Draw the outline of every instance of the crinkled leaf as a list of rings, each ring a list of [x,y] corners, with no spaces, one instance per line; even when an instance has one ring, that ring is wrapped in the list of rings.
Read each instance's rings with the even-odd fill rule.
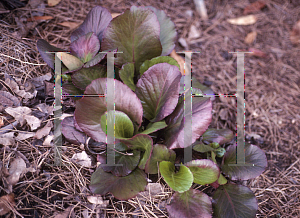
[[[93,174],[91,178],[91,183],[89,187],[93,194],[97,194],[104,195],[109,192],[113,194],[116,199],[123,200],[127,200],[136,196],[140,192],[145,190],[147,183],[147,178],[145,173],[141,169],[137,168],[130,174],[124,177],[117,177],[110,173],[105,172],[100,166]]]
[[[258,207],[256,198],[253,192],[247,187],[241,185],[233,184],[228,184],[224,185],[221,185],[216,191],[213,196],[213,200],[214,216],[218,218],[255,218]]]
[[[177,66],[180,71],[180,66],[177,61],[173,58],[169,56],[160,56],[158,57],[152,58],[151,60],[147,60],[141,65],[140,70],[140,75],[144,75],[142,74],[146,71],[152,66],[159,63],[167,63],[171,65]]]
[[[162,121],[161,121],[153,123],[149,123],[146,129],[146,131],[145,129],[142,133],[141,131],[141,134],[149,134],[157,131],[166,127],[167,127],[167,125],[164,120]]]
[[[102,129],[105,133],[107,130],[107,125],[114,125],[114,133],[116,138],[122,139],[126,138],[130,138],[133,136],[134,128],[133,124],[129,117],[123,112],[119,111],[111,111],[113,110],[104,113],[101,117],[101,121],[100,121]],[[114,137],[112,134],[111,137]]]
[[[222,146],[222,144],[230,142],[233,138],[234,136],[232,131],[228,129],[217,129],[209,128],[211,129],[207,129],[205,133],[202,135],[203,139],[202,138],[203,142],[207,143],[211,143],[215,142],[221,144]]]
[[[125,144],[121,143],[117,143],[115,146],[115,149],[120,152],[111,153],[113,154],[108,156],[107,158],[115,158],[115,164],[122,164],[122,166],[108,166],[104,164],[100,165],[104,171],[109,172],[116,176],[126,176],[130,174],[137,166],[139,164],[140,158],[140,151],[136,150],[131,151],[133,152],[127,153],[128,149],[129,150]]]
[[[124,64],[119,72],[120,77],[124,83],[125,84],[134,91],[135,91],[136,87],[133,80],[134,76],[134,63],[126,63],[128,64]]]
[[[46,41],[42,39],[39,39],[37,42],[37,47],[40,54],[43,59],[48,65],[49,66],[53,69],[54,69],[55,55],[56,54],[51,52],[65,52],[65,50],[61,49],[51,45]]]
[[[75,128],[74,117],[65,117],[61,123],[62,127],[62,133],[68,141],[74,144],[83,144],[85,143],[87,138],[85,133],[84,133],[80,131]]]
[[[166,206],[166,208],[170,217],[171,218],[211,218],[212,216],[212,203],[208,195],[198,190],[192,189],[182,193],[175,193],[172,197],[170,204]]]
[[[145,167],[145,165],[149,159],[153,148],[153,141],[151,137],[147,135],[143,134],[137,134],[130,139],[122,140],[123,143],[127,145],[130,149],[138,149],[145,152],[144,153],[144,154],[140,161],[139,166],[140,169],[144,169]]]
[[[74,56],[67,53],[59,52],[57,52],[57,56],[68,69],[70,71],[72,71],[80,69],[83,65],[84,64],[81,60]]]
[[[86,63],[85,62],[84,68],[88,68],[94,66],[100,62],[101,62],[102,58],[103,60],[106,55],[106,53],[99,53],[95,55],[91,60]]]
[[[152,122],[160,121],[172,113],[176,106],[178,101],[179,85],[181,74],[178,68],[174,66],[167,63],[159,63],[149,68],[141,77],[138,81],[136,88],[136,93],[143,105],[144,117]]]
[[[192,132],[192,144],[205,132],[209,125],[211,121],[212,117],[211,110],[212,112],[212,105],[210,99],[205,98],[201,97],[193,97],[192,104],[192,130],[189,131]],[[181,101],[181,103],[177,105],[176,109],[174,111],[171,115],[166,118],[166,122],[168,126],[165,134],[166,140],[166,144],[170,149],[179,148],[183,148],[191,145],[184,145],[184,121],[183,117],[184,113],[184,101]]]
[[[235,180],[246,180],[254,178],[258,176],[264,171],[267,166],[267,159],[265,153],[257,146],[249,144],[245,144],[245,164],[252,164],[255,166],[246,166],[240,165],[234,166],[230,166],[227,164],[236,164],[236,145],[233,145],[229,146],[224,156],[221,167],[223,173],[227,175],[230,179]]]
[[[62,86],[62,91],[64,95],[76,95],[80,96],[84,94],[84,91],[78,88],[72,83],[64,83]],[[76,98],[76,100],[79,100],[79,98]]]
[[[194,183],[196,183],[202,185],[210,184],[214,182],[218,179],[220,174],[220,170],[218,166],[213,161],[206,159],[203,159],[199,160],[193,160],[185,164],[185,166],[187,166],[193,174],[194,179]]]
[[[87,14],[86,18],[82,24],[71,34],[71,42],[75,41],[75,40],[84,35],[91,32],[95,33],[95,34],[101,42],[103,34],[103,33],[106,28],[112,19],[112,17],[110,13],[107,9],[100,6],[96,6]]]
[[[215,149],[208,145],[204,144],[200,142],[199,142],[195,144],[194,145],[193,150],[195,150],[195,151],[203,153],[215,150]]]
[[[101,50],[111,50],[117,48],[119,52],[124,52],[121,54],[117,54],[115,60],[115,65],[121,66],[126,63],[130,62],[134,62],[135,66],[135,69],[139,69],[142,63],[146,60],[161,55],[162,49],[159,37],[160,32],[160,28],[159,23],[155,14],[152,10],[141,7],[132,6],[131,8],[127,10],[122,14],[114,18],[110,23],[104,33],[103,40],[101,44]]]
[[[70,46],[71,54],[77,57],[84,63],[88,62],[89,61],[96,55],[100,48],[100,44],[99,40],[96,35],[92,32],[91,32],[80,37],[76,40],[72,42]]]
[[[76,104],[75,117],[76,121],[79,126],[84,132],[95,140],[101,142],[106,142],[106,134],[102,131],[100,123],[101,116],[106,112],[106,99],[102,97],[84,97],[77,101]],[[134,92],[127,86],[121,82],[117,80],[115,80],[115,110],[124,112],[136,126],[140,126],[142,121],[142,106],[140,101]],[[85,94],[106,94],[106,81],[115,79],[99,78],[98,78],[86,87]]]
[[[94,80],[98,78],[103,78],[107,76],[106,67],[99,65],[88,68],[83,68],[78,71],[74,72],[72,75],[72,81],[75,86],[83,90],[85,90],[88,85]]]
[[[159,10],[151,6],[147,6],[145,7],[149,8],[154,11],[154,12],[157,16],[160,26],[160,41],[163,49],[161,54],[162,56],[169,55],[175,47],[175,43],[177,35],[176,28],[175,30],[175,25],[171,20],[165,13],[163,10]]]
[[[175,191],[177,191],[181,193],[186,191],[189,190],[192,185],[193,181],[193,175],[189,168],[183,165],[181,165],[179,170],[176,174],[175,172],[175,168],[174,163],[167,161],[163,161],[159,163],[159,170],[162,176],[168,185]]]
[[[176,153],[172,150],[168,149],[165,145],[157,144],[156,143],[153,147],[153,150],[150,159],[146,164],[145,167],[145,172],[151,174],[157,174],[158,172],[158,164],[162,161],[169,161],[173,163],[175,162],[176,157]]]

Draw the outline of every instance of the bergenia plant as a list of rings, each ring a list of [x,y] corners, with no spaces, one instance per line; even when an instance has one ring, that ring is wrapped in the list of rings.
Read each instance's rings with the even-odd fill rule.
[[[184,100],[183,77],[180,72],[178,63],[172,58],[168,56],[175,47],[176,34],[175,25],[165,13],[152,7],[132,7],[113,19],[107,9],[98,6],[93,8],[81,26],[71,36],[70,55],[42,40],[38,41],[37,46],[46,63],[54,69],[54,54],[46,52],[59,51],[66,80],[63,85],[65,92],[71,94],[104,95],[107,89],[106,85],[109,80],[115,80],[115,111],[107,110],[106,98],[100,97],[84,97],[76,101],[75,118],[65,118],[62,123],[62,132],[66,139],[73,143],[84,142],[86,135],[95,141],[115,150],[115,157],[97,153],[97,160],[101,163],[92,176],[89,188],[92,193],[103,195],[110,193],[117,199],[126,200],[134,197],[140,192],[144,191],[148,182],[147,175],[160,173],[166,182],[175,192],[167,209],[170,217],[190,218],[205,217],[255,217],[258,205],[255,196],[248,187],[238,184],[234,181],[254,178],[261,174],[267,165],[266,157],[263,151],[254,145],[245,145],[245,166],[231,165],[236,163],[236,148],[232,131],[225,129],[220,130],[209,128],[212,117],[212,99],[203,96],[206,92],[211,94],[211,90],[193,79],[192,92],[196,95],[192,101],[192,144],[188,145],[184,144]],[[123,52],[115,54],[115,79],[107,78],[105,53],[102,51],[114,51]],[[212,186],[215,190],[212,197],[192,187],[193,183]],[[192,146],[194,154],[192,161],[182,164],[183,149]],[[115,124],[115,135],[109,135],[106,126]],[[106,165],[107,158],[114,158],[116,166]],[[107,144],[107,137],[115,140],[115,145]],[[182,163],[179,167],[174,165]]]

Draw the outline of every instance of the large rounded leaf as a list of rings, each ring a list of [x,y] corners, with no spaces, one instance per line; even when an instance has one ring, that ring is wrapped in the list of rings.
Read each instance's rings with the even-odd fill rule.
[[[152,122],[160,121],[173,112],[178,102],[179,84],[181,76],[180,72],[178,68],[172,65],[165,63],[159,63],[149,68],[140,78],[137,83],[136,89],[136,93],[142,103],[144,113],[144,117]]]
[[[226,143],[230,142],[233,138],[234,136],[232,131],[228,129],[217,129],[209,128],[211,129],[207,129],[207,131],[202,135],[203,139],[202,140],[207,143],[211,143],[215,142],[220,144],[221,145],[225,143]]]
[[[143,134],[138,134],[129,139],[124,140],[120,140],[131,149],[138,149],[144,152],[144,154],[140,161],[139,166],[140,169],[144,169],[145,167],[145,165],[149,159],[153,148],[153,141],[151,137],[147,135]]]
[[[223,173],[227,175],[230,179],[235,180],[246,180],[254,178],[258,176],[264,171],[267,166],[267,159],[265,153],[258,147],[254,145],[249,144],[245,144],[245,164],[251,164],[250,166],[237,165],[236,166],[232,165],[229,166],[228,164],[236,164],[236,145],[233,145],[229,146],[224,156],[221,167]]]
[[[149,134],[157,131],[166,127],[167,127],[167,125],[164,120],[162,121],[161,121],[153,123],[149,123],[146,129],[142,132],[139,133],[143,134]]]
[[[139,69],[142,63],[146,60],[161,55],[162,49],[159,37],[160,32],[160,28],[159,23],[155,14],[152,10],[141,7],[132,6],[131,8],[127,10],[122,14],[114,18],[110,23],[104,33],[104,34],[101,46],[101,50],[111,50],[117,48],[119,52],[124,52],[121,54],[117,54],[115,60],[115,65],[121,66],[126,63],[131,62],[135,62],[135,69]]]
[[[134,128],[132,121],[130,119],[124,112],[118,111],[114,110],[116,111],[112,111],[104,112],[106,113],[101,116],[101,126],[103,131],[106,132],[107,125],[115,125],[115,132],[114,133],[116,138],[122,139],[125,138],[130,138],[133,136]],[[113,135],[110,136],[113,137]]]
[[[39,39],[37,42],[37,46],[38,50],[41,55],[41,56],[46,63],[53,69],[54,69],[55,55],[54,51],[55,52],[65,52],[65,50],[61,49],[51,45],[46,41],[42,39]]]
[[[112,17],[110,13],[107,9],[100,6],[96,6],[89,12],[86,18],[82,24],[72,33],[71,38],[71,42],[75,41],[75,40],[84,35],[91,32],[95,33],[99,40],[100,41],[102,40],[102,36],[104,31],[112,19]]]
[[[65,117],[61,123],[62,127],[62,133],[68,141],[74,144],[82,144],[86,143],[86,138],[87,140],[86,134],[80,131],[75,128],[74,117]]]
[[[124,64],[119,72],[120,77],[125,84],[134,91],[135,91],[136,87],[133,80],[134,78],[134,63],[126,63],[128,64]]]
[[[105,172],[100,166],[93,174],[91,178],[91,183],[89,187],[92,192],[96,194],[104,195],[109,192],[113,194],[116,199],[123,200],[127,200],[136,196],[140,192],[145,190],[147,183],[147,179],[146,175],[143,171],[138,168],[135,169],[132,173],[127,176],[123,177],[117,177],[110,173]]]
[[[212,216],[212,204],[210,199],[209,196],[204,193],[194,189],[191,189],[187,191],[182,193],[175,193],[172,197],[170,204],[166,206],[166,208],[170,217],[171,218],[211,218]]]
[[[72,81],[75,86],[83,90],[85,90],[88,85],[94,80],[98,78],[103,78],[107,76],[107,74],[106,67],[97,65],[89,68],[83,68],[77,71],[72,74]]]
[[[225,185],[221,185],[216,191],[213,196],[214,216],[218,218],[255,218],[258,207],[256,198],[252,191],[247,187],[241,185],[231,184],[227,184]]]
[[[100,44],[99,40],[96,35],[92,32],[90,32],[85,35],[80,37],[76,40],[72,42],[70,46],[71,54],[77,57],[84,63],[88,62],[89,61],[96,55],[100,48]]]
[[[162,161],[169,161],[173,163],[175,162],[176,157],[176,153],[172,150],[168,149],[165,145],[160,144],[156,144],[153,146],[153,150],[149,161],[146,163],[145,168],[145,172],[151,174],[157,174],[158,172],[158,164]]]
[[[180,69],[180,67],[177,61],[173,58],[169,56],[161,56],[153,58],[151,60],[147,60],[141,65],[140,70],[140,75],[144,75],[142,74],[146,71],[152,66],[159,63],[167,63],[178,67],[179,71]]]
[[[62,52],[57,52],[57,56],[68,69],[70,71],[74,71],[80,69],[83,65],[84,64],[81,60],[74,56],[70,54]]]
[[[107,111],[106,104],[106,99],[103,97],[84,97],[76,102],[75,118],[78,125],[84,132],[95,140],[101,142],[106,142],[106,135],[103,131],[100,124],[101,116]],[[135,125],[140,126],[142,121],[142,106],[140,101],[137,97],[135,93],[127,86],[121,82],[115,79],[115,106],[115,110],[121,111],[125,113]],[[92,94],[96,95],[105,94],[107,78],[99,78],[95,80],[86,88],[85,93],[87,95]],[[108,80],[114,80],[109,78]]]
[[[161,161],[159,165],[159,170],[162,176],[168,185],[175,191],[177,191],[181,193],[186,191],[189,190],[192,185],[193,181],[193,175],[189,168],[183,165],[181,165],[179,170],[176,174],[175,172],[175,168],[174,163],[167,161]]]
[[[128,149],[129,150],[126,145],[122,143],[118,143],[115,145],[115,149],[119,152],[115,152],[110,156],[109,154],[107,158],[111,158],[109,159],[115,158],[115,164],[122,164],[122,166],[108,166],[104,164],[99,165],[106,172],[111,172],[113,175],[118,176],[126,176],[132,172],[137,166],[139,164],[140,158],[140,151],[136,150],[131,151],[133,152],[127,153]],[[110,146],[112,145],[107,145]]]
[[[198,184],[203,185],[210,184],[214,182],[218,179],[220,174],[220,170],[218,166],[213,161],[206,159],[203,159],[199,160],[193,160],[185,164],[185,166],[187,166],[193,174],[194,180],[193,182]]]
[[[192,130],[190,130],[192,133],[192,144],[205,132],[209,125],[211,121],[212,117],[212,105],[210,99],[205,98],[201,97],[193,97],[192,102]],[[165,132],[166,144],[170,149],[181,148],[185,148],[191,145],[184,145],[184,121],[183,117],[184,113],[184,101],[181,101],[176,107],[174,111],[171,115],[166,118],[166,122],[168,126]]]
[[[147,6],[147,8],[149,8],[154,11],[157,16],[160,26],[160,41],[163,49],[161,54],[162,56],[169,55],[175,47],[175,43],[177,35],[176,28],[175,30],[175,25],[171,20],[165,13],[163,10],[159,10],[151,6]]]

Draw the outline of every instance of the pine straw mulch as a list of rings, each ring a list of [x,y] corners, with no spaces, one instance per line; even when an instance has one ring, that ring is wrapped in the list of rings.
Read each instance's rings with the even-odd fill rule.
[[[189,0],[178,1],[174,0],[158,1],[131,1],[111,0],[98,3],[94,1],[63,1],[54,7],[45,6],[44,15],[54,16],[54,19],[34,25],[26,38],[20,39],[18,34],[20,30],[13,17],[27,18],[40,9],[21,8],[3,16],[0,22],[0,78],[6,73],[19,78],[24,82],[28,79],[43,75],[50,71],[39,55],[36,48],[36,40],[41,37],[55,46],[67,49],[69,44],[70,29],[56,24],[64,21],[81,22],[92,7],[98,5],[108,8],[111,12],[119,13],[132,5],[151,5],[165,11],[175,23],[179,37],[187,39],[192,25],[196,26],[202,36],[194,40],[187,40],[188,45],[186,49],[202,52],[193,56],[193,74],[205,84],[210,85],[216,94],[234,94],[236,90],[236,56],[227,52],[241,50],[246,51],[249,47],[244,41],[245,36],[252,31],[258,32],[256,40],[249,46],[259,49],[267,54],[265,59],[245,54],[246,124],[246,139],[264,150],[268,159],[268,167],[261,176],[243,183],[253,190],[258,200],[259,209],[256,217],[300,217],[300,211],[300,161],[299,154],[300,142],[299,138],[300,114],[300,65],[299,61],[300,47],[292,45],[289,39],[289,32],[294,24],[300,19],[300,2],[294,1],[269,0],[265,9],[255,13],[259,19],[253,26],[235,26],[228,23],[225,19],[242,16],[243,8],[250,3],[246,0],[206,1],[209,19],[204,22],[194,9],[194,4]],[[117,201],[109,195],[105,198],[110,201],[110,205],[103,211],[86,199],[89,192],[87,188],[92,170],[73,164],[70,160],[73,154],[81,151],[79,146],[67,144],[61,159],[67,164],[62,167],[52,167],[54,155],[50,147],[42,146],[42,141],[27,140],[18,142],[14,147],[1,149],[0,158],[6,167],[17,151],[21,153],[39,170],[35,173],[27,173],[14,188],[17,214],[27,217],[55,217],[56,212],[71,211],[71,217],[130,217],[134,209],[139,207],[143,210],[135,210],[141,217],[166,217],[166,210],[158,205],[171,197],[172,192],[166,185],[162,192],[143,200],[136,198],[129,201]],[[217,97],[213,103],[214,115],[211,127],[236,129],[236,102],[234,98]],[[193,11],[193,15],[190,19],[185,13],[188,9]],[[185,50],[177,43],[176,51]],[[0,187],[0,195],[5,195],[4,191]],[[5,217],[14,217],[13,212]]]

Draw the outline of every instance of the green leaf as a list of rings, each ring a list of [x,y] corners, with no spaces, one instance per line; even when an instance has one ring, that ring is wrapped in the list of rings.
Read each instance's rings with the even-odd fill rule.
[[[134,128],[133,124],[129,117],[123,112],[119,111],[111,111],[113,110],[104,113],[101,117],[101,126],[103,131],[106,132],[107,132],[107,125],[114,125],[114,119],[115,121],[115,137],[119,139],[130,138],[133,136]],[[110,136],[113,137],[113,135]]]
[[[77,71],[72,74],[72,81],[75,86],[83,90],[85,90],[88,85],[91,84],[92,81],[98,78],[103,78],[107,76],[106,67],[97,65],[89,68],[83,68]]]
[[[169,56],[160,56],[158,57],[152,58],[151,60],[147,60],[141,65],[140,70],[140,75],[144,75],[142,74],[146,71],[152,66],[159,63],[167,63],[174,66],[177,66],[180,71],[180,67],[177,61],[173,58]]]
[[[194,145],[193,150],[194,150],[198,152],[204,153],[207,152],[212,151],[215,149],[210,146],[205,144],[204,144],[200,142],[198,142]]]
[[[175,193],[172,197],[170,204],[166,206],[167,211],[170,218],[211,218],[212,216],[212,203],[208,195],[198,190],[193,189],[189,189],[188,191],[181,193]]]
[[[161,55],[162,56],[169,55],[175,47],[175,43],[177,35],[176,28],[175,30],[175,25],[171,20],[165,13],[163,10],[159,10],[151,6],[147,6],[145,7],[149,8],[154,11],[157,16],[160,26],[160,41],[163,49]]]
[[[117,54],[115,60],[115,65],[121,66],[126,63],[134,62],[135,66],[135,69],[139,69],[141,65],[144,61],[152,58],[161,55],[162,49],[159,37],[160,33],[160,28],[159,23],[155,14],[152,10],[141,7],[132,6],[129,11],[127,10],[122,14],[114,18],[109,24],[104,33],[102,42],[101,47],[102,50],[110,50],[118,48],[118,51],[123,52],[122,54]]]
[[[145,130],[139,134],[149,134],[157,131],[166,127],[167,127],[167,125],[164,120],[162,121],[161,121],[153,123],[149,123],[146,129],[147,130]]]
[[[253,192],[247,187],[241,185],[233,184],[227,184],[225,185],[221,185],[216,191],[213,196],[214,217],[219,218],[255,218],[258,207],[256,198]]]
[[[124,83],[125,84],[134,91],[135,91],[136,87],[133,80],[134,78],[134,63],[126,63],[128,64],[124,64],[119,72],[120,77],[121,79]]]
[[[122,164],[122,166],[108,166],[104,164],[100,165],[105,172],[111,172],[113,175],[118,176],[126,176],[130,174],[137,166],[139,164],[140,158],[140,151],[136,150],[134,150],[129,153],[126,152],[129,150],[126,145],[122,143],[119,143],[115,144],[115,149],[120,152],[118,152],[112,153],[112,156],[108,156],[107,158],[111,158],[109,159],[115,158],[115,164]],[[112,147],[114,145],[107,145]]]
[[[159,63],[149,68],[140,78],[137,83],[136,89],[136,93],[138,97],[141,101],[143,107],[144,117],[152,122],[160,121],[172,113],[176,106],[178,101],[179,88],[179,84],[181,75],[179,69],[176,67],[167,63]]]
[[[81,60],[74,56],[67,53],[61,52],[57,52],[57,56],[68,69],[70,71],[74,71],[80,69],[83,65],[84,64]]]
[[[233,165],[229,166],[229,164],[236,164],[236,145],[232,145],[228,147],[226,152],[223,158],[223,161],[221,167],[223,173],[233,180],[246,180],[254,178],[258,176],[264,171],[267,166],[267,159],[265,153],[258,147],[254,145],[249,144],[245,144],[245,164],[252,164],[249,166],[237,165]]]
[[[132,150],[137,149],[144,151],[144,155],[142,157],[140,161],[139,166],[140,169],[144,169],[145,167],[145,165],[149,159],[153,148],[153,141],[150,136],[143,134],[138,134],[129,139],[123,140],[122,141],[123,143],[129,147],[127,148],[134,149]]]
[[[175,171],[175,167],[173,163],[168,161],[161,161],[159,165],[159,170],[162,176],[168,185],[175,191],[177,191],[181,193],[186,191],[189,190],[192,185],[193,181],[193,175],[189,168],[183,165],[181,165],[179,170],[176,174]]]
[[[150,159],[146,164],[145,167],[145,172],[151,174],[157,174],[158,172],[158,164],[162,161],[169,161],[173,163],[174,163],[176,158],[176,154],[173,150],[169,149],[164,145],[159,144],[155,144],[153,147],[153,150]]]
[[[203,139],[202,140],[207,143],[211,143],[215,142],[220,144],[221,145],[230,142],[233,138],[234,136],[232,131],[228,129],[217,129],[209,128],[211,129],[207,129],[205,133],[202,135]]]
[[[220,147],[221,148],[217,148],[214,152],[215,152],[217,157],[223,157],[226,151],[224,148]]]
[[[227,179],[220,173],[220,175],[217,181],[219,183],[217,184],[223,185],[227,183]]]
[[[202,159],[200,160],[193,160],[185,164],[190,170],[193,174],[194,179],[194,183],[196,183],[202,185],[210,184],[214,182],[218,179],[220,174],[220,170],[218,166],[212,161],[207,159]]]
[[[62,86],[62,93],[65,95],[77,95],[81,97],[81,95],[85,94],[84,93],[83,90],[82,90],[78,88],[72,83],[64,83]],[[79,100],[79,98],[75,98],[78,100]]]
[[[145,190],[147,183],[147,178],[145,173],[141,169],[137,168],[131,173],[127,176],[122,177],[114,176],[113,174],[105,172],[101,167],[98,167],[96,171],[93,174],[91,178],[91,183],[89,187],[92,193],[97,194],[104,195],[109,192],[113,194],[116,199],[123,200],[127,200],[136,196],[140,192]]]

